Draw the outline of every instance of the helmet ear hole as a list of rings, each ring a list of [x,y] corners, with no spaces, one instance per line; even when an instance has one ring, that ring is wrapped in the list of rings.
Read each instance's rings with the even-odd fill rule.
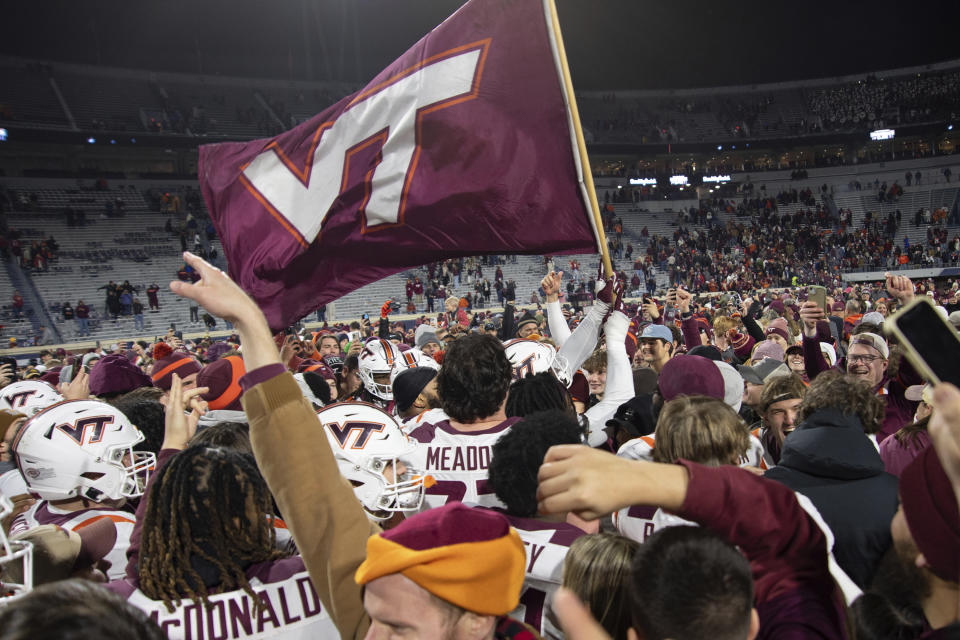
[[[89,472],[81,473],[81,477],[93,481],[95,481],[101,478],[106,474],[103,473]]]

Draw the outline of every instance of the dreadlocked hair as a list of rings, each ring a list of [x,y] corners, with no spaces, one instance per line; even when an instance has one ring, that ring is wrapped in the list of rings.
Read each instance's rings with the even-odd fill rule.
[[[247,580],[245,572],[251,564],[273,560],[289,555],[275,548],[276,536],[273,524],[271,495],[252,456],[217,447],[194,445],[175,455],[159,472],[148,493],[138,573],[142,592],[153,600],[162,600],[171,613],[185,596],[199,606],[210,607],[208,585],[224,592],[241,588],[251,597],[255,610],[259,611],[263,604]],[[205,570],[207,581],[198,573],[198,566]],[[214,571],[217,575],[216,582],[210,582]]]
[[[533,375],[529,374],[524,378],[515,381],[511,384],[505,408],[506,416],[511,417],[523,417],[532,413],[554,409],[563,410],[572,410],[572,403],[567,390],[551,372],[542,372]]]

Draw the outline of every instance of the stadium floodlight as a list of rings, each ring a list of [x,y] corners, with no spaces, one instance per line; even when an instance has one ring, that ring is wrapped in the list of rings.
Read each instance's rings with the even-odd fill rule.
[[[92,137],[88,137],[87,142],[90,144],[94,144],[96,143],[96,139]]]
[[[0,141],[6,141],[8,138],[8,130],[5,128],[0,128]]]

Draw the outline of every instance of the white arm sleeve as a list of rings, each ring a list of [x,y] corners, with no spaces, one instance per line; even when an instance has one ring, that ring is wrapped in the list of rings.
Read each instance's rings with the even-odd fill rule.
[[[602,401],[587,410],[585,414],[589,421],[588,445],[592,447],[602,446],[607,439],[604,429],[607,420],[611,419],[620,405],[634,397],[632,368],[624,344],[630,320],[621,312],[615,311],[610,316],[605,325],[607,353],[607,370],[606,385]]]
[[[597,300],[576,328],[558,350],[558,355],[566,359],[569,374],[571,378],[596,348],[601,325],[610,305]]]
[[[558,300],[553,302],[547,302],[546,305],[548,324],[551,336],[558,349],[564,344],[571,334],[568,324],[562,313],[561,305]]]

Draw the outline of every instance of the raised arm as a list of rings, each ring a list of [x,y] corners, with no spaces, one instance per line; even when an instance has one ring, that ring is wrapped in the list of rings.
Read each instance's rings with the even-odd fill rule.
[[[606,385],[602,401],[587,410],[585,414],[589,421],[588,445],[595,447],[603,445],[608,440],[604,427],[607,421],[612,418],[619,406],[634,397],[633,376],[630,361],[625,348],[626,335],[629,325],[629,319],[620,311],[613,311],[604,326],[606,338],[607,368]]]
[[[366,540],[376,529],[369,522],[349,483],[342,477],[315,415],[290,373],[285,372],[265,318],[254,302],[224,273],[188,252],[184,258],[200,272],[201,280],[194,285],[174,281],[170,287],[176,294],[196,301],[213,314],[231,321],[239,333],[248,373],[241,382],[245,389],[242,401],[249,420],[252,445],[258,465],[296,542],[315,588],[343,638],[363,638],[370,622],[363,609],[361,589],[354,580],[355,571],[365,557]]]
[[[809,611],[804,613],[842,627],[834,597],[834,585],[828,569],[827,542],[819,527],[803,509],[790,489],[736,467],[710,468],[684,461],[675,465],[628,460],[580,445],[562,445],[549,449],[539,472],[538,502],[540,512],[546,514],[572,511],[581,518],[594,519],[633,505],[657,506],[712,530],[743,551],[750,562],[754,578],[757,605],[763,621],[765,605],[790,592],[802,593]],[[801,617],[789,617],[776,623],[785,634],[804,627]],[[771,629],[763,629],[767,637],[821,637],[816,635],[778,635]]]
[[[563,271],[548,273],[541,281],[541,287],[545,293],[545,304],[550,334],[558,349],[562,347],[571,334],[567,321],[563,316],[559,300],[559,294],[561,290]]]

